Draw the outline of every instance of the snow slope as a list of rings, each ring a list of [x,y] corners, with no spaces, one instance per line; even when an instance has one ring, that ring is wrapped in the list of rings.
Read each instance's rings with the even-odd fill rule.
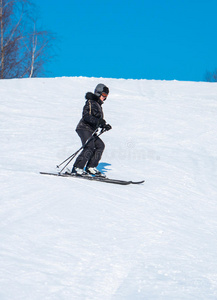
[[[0,80],[1,103],[0,192],[0,300],[93,300],[138,300],[142,299],[191,300],[217,299],[217,186],[216,182],[217,168],[217,84],[211,83],[84,78],[71,78]],[[99,168],[112,178],[146,180],[141,186],[120,186],[74,179],[39,175],[39,171],[55,171],[55,166],[79,148],[80,141],[74,130],[80,118],[86,91],[92,91],[98,82],[108,84],[111,93],[104,106],[105,118],[114,128],[102,136],[106,148]]]

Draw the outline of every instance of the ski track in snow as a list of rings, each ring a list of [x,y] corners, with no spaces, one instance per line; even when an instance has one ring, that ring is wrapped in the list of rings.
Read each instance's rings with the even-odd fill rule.
[[[217,158],[216,154],[217,142],[216,134],[217,126],[217,84],[188,82],[111,79],[78,77],[69,78],[6,80],[0,80],[1,97],[0,204],[0,300],[7,300],[81,300],[85,299],[108,300],[206,300],[217,300],[217,204],[217,187],[216,182]],[[147,180],[142,185],[119,186],[105,183],[40,175],[40,171],[55,171],[55,166],[80,147],[80,141],[74,130],[81,116],[85,93],[94,89],[99,81],[108,85],[111,92],[104,106],[105,119],[114,128],[101,136],[106,145],[101,164],[108,177],[126,180]]]

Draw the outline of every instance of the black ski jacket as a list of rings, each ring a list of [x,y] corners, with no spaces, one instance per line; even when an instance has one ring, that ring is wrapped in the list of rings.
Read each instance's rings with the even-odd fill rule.
[[[103,111],[101,106],[102,104],[100,100],[99,101],[99,97],[94,94],[90,92],[86,93],[85,97],[87,100],[83,108],[82,118],[79,122],[76,128],[76,132],[78,130],[87,130],[92,132],[97,129],[99,120],[102,119],[103,119]]]

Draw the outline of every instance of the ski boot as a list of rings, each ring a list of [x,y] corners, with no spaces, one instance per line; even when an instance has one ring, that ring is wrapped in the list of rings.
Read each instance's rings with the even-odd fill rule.
[[[90,176],[86,171],[80,168],[74,167],[73,168],[71,172],[71,175],[78,176]]]
[[[97,169],[96,167],[88,167],[87,169],[86,167],[86,172],[91,175],[94,176],[99,177],[103,177],[103,178],[107,177],[98,170]]]

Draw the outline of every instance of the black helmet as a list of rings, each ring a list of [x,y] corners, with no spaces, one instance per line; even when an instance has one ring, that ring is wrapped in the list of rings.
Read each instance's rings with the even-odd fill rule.
[[[109,88],[103,84],[101,83],[97,85],[94,91],[94,94],[98,96],[99,98],[103,92],[104,93],[108,95],[109,93]]]

